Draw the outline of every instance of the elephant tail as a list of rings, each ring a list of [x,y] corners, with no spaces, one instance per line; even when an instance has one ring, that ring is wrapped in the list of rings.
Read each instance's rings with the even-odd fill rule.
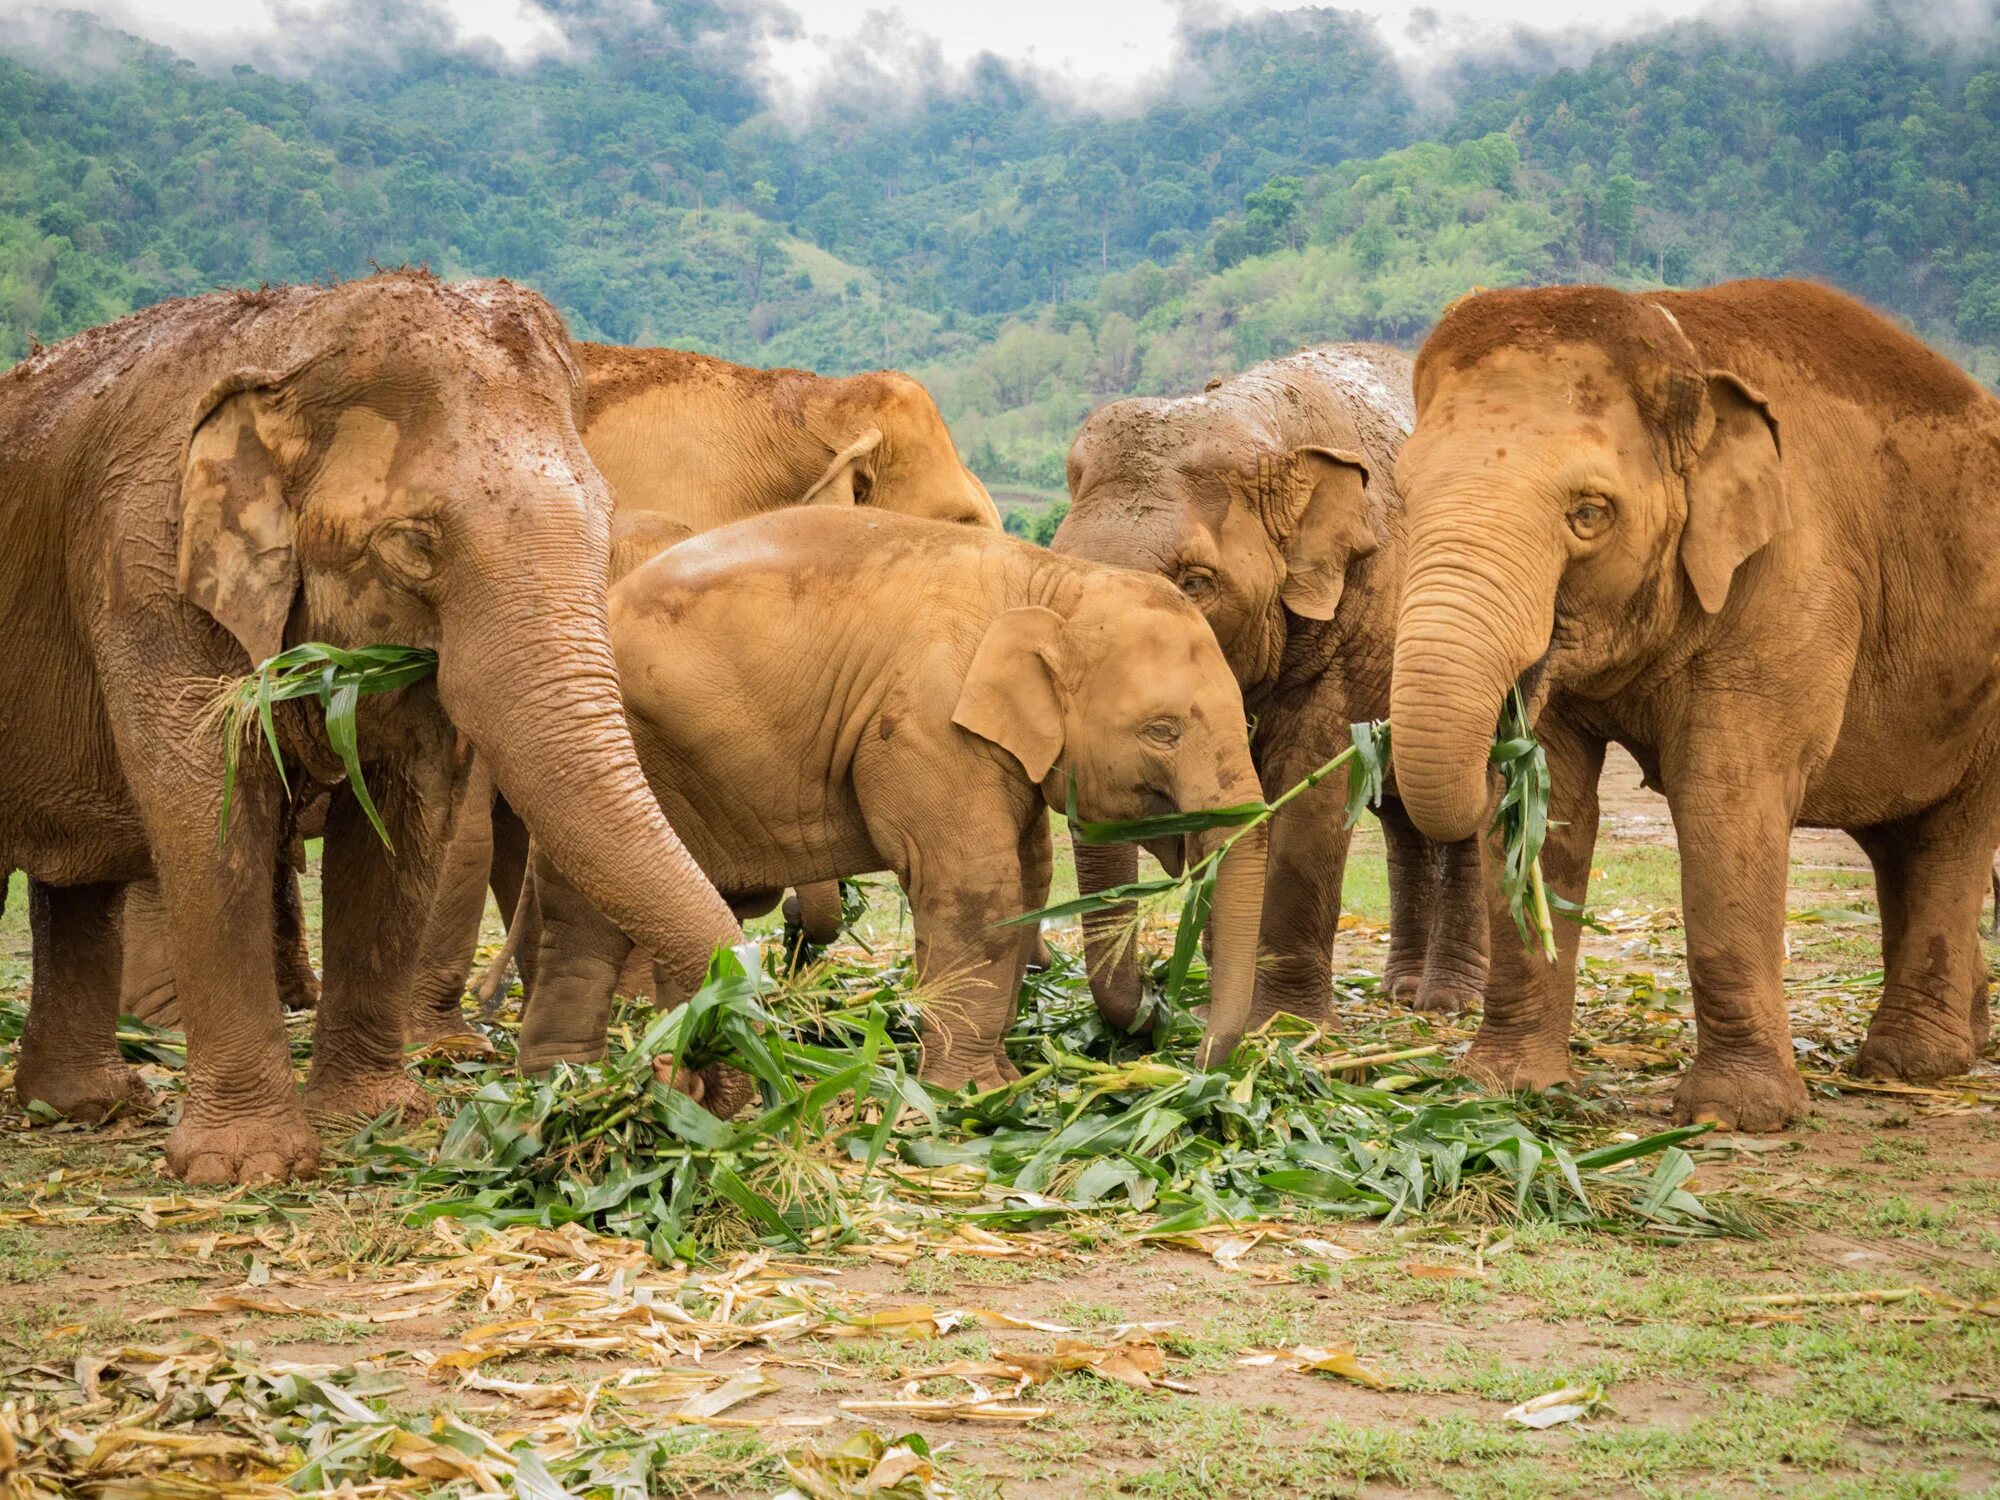
[[[481,1018],[490,1020],[497,1012],[505,992],[508,971],[516,958],[536,899],[535,864],[535,848],[531,839],[515,908],[507,925],[504,942],[474,990]]]

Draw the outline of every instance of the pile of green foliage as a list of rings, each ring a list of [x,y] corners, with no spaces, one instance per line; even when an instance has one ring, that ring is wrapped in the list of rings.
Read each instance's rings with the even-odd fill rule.
[[[414,1216],[497,1226],[572,1224],[646,1241],[659,1258],[695,1258],[748,1236],[779,1246],[826,1248],[867,1233],[882,1215],[919,1214],[940,1190],[956,1219],[992,1228],[1029,1228],[1124,1215],[1132,1228],[1164,1233],[1286,1215],[1400,1219],[1414,1215],[1559,1222],[1682,1237],[1749,1232],[1745,1220],[1686,1191],[1698,1126],[1614,1141],[1556,1101],[1472,1095],[1446,1072],[1405,1065],[1365,1086],[1346,1077],[1362,1065],[1302,1033],[1259,1035],[1214,1072],[1191,1071],[1176,1060],[1194,1055],[1202,1022],[1177,1006],[1143,1039],[1112,1032],[1098,1015],[1074,961],[1035,979],[1007,1044],[1024,1077],[986,1094],[944,1093],[915,1079],[916,1018],[899,973],[824,966],[809,985],[775,987],[725,952],[693,1000],[638,1027],[614,1025],[608,1062],[522,1081],[502,1058],[484,1066],[483,1081],[459,1106],[440,1139],[398,1137],[372,1126],[352,1142],[351,1180],[400,1187]],[[736,1066],[756,1079],[760,1100],[746,1115],[724,1122],[662,1082],[681,1067]]]

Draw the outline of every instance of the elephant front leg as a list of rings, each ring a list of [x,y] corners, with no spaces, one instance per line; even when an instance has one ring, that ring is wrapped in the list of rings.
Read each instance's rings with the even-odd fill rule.
[[[1675,1095],[1675,1123],[1714,1122],[1727,1129],[1755,1132],[1783,1129],[1806,1111],[1808,1097],[1795,1065],[1783,984],[1785,909],[1790,841],[1798,791],[1772,775],[1770,767],[1796,762],[1796,756],[1716,732],[1727,751],[1692,749],[1683,765],[1667,767],[1668,797],[1680,850],[1688,965],[1696,1018],[1698,1051]],[[1731,717],[1731,724],[1752,722],[1748,713]]]
[[[417,1046],[468,1030],[462,1002],[479,938],[494,853],[492,807],[494,792],[490,772],[476,755],[462,790],[448,845],[443,852],[434,896],[427,909],[404,1022],[404,1043]]]
[[[1137,956],[1138,908],[1131,902],[1084,914],[1081,920],[1084,939],[1086,973],[1096,1007],[1107,1024],[1121,1032],[1130,1032],[1136,1026],[1141,1009],[1142,985]],[[1087,895],[1133,883],[1137,879],[1139,851],[1137,845],[1090,845],[1076,838],[1073,847],[1079,894]]]
[[[518,1055],[521,1072],[534,1075],[558,1064],[595,1062],[604,1056],[613,994],[634,944],[543,856],[536,856],[532,885],[539,910],[540,947],[533,1000],[523,1019]]]
[[[1484,882],[1490,958],[1481,1026],[1461,1065],[1466,1075],[1504,1090],[1541,1090],[1572,1080],[1568,1040],[1573,1020],[1580,925],[1575,918],[1554,912],[1557,955],[1553,963],[1522,937],[1499,881],[1504,862],[1497,835],[1489,832]],[[1605,750],[1604,741],[1586,737],[1546,712],[1536,729],[1548,759],[1551,796],[1550,822],[1541,857],[1550,894],[1580,909],[1585,899],[1598,822],[1598,786]]]
[[[915,860],[906,881],[915,933],[915,962],[923,1033],[921,1078],[946,1089],[998,1087],[1021,1076],[1005,1054],[1004,1039],[1014,1020],[1026,954],[1019,927],[999,925],[1021,912],[1026,886],[1017,854]]]
[[[1254,1030],[1283,1012],[1317,1025],[1332,1026],[1332,969],[1351,831],[1344,820],[1345,782],[1334,779],[1300,796],[1271,820],[1259,960],[1249,1027]],[[1282,792],[1295,778],[1266,776],[1266,796]]]
[[[1862,1076],[1921,1082],[1959,1075],[1971,1067],[1988,1034],[1987,979],[1978,923],[1991,873],[1987,848],[1993,842],[1987,819],[1971,817],[1967,806],[1947,804],[1904,822],[1858,835],[1875,867],[1883,931],[1885,982],[1882,998],[1854,1065]]]
[[[1435,880],[1430,892],[1434,905],[1429,928],[1423,979],[1413,1005],[1418,1011],[1456,1013],[1469,1009],[1483,993],[1489,969],[1489,927],[1486,918],[1482,844],[1477,837],[1430,848]]]
[[[1021,912],[1037,911],[1047,906],[1053,878],[1053,848],[1049,817],[1037,814],[1025,832],[1020,849],[1022,877]],[[1040,973],[1053,966],[1053,957],[1045,939],[1041,924],[1039,920],[1023,928],[1023,964],[1026,971]]]
[[[447,754],[405,757],[393,771],[373,770],[370,781],[395,852],[384,846],[349,789],[336,794],[330,807],[323,849],[323,900],[326,961],[322,1000],[316,1019],[305,1105],[311,1117],[344,1124],[392,1112],[416,1118],[430,1113],[430,1098],[402,1061],[408,1001],[458,792]]]
[[[97,1122],[123,1109],[149,1109],[153,1096],[135,1069],[123,1061],[115,1036],[122,970],[119,919],[121,887],[113,883],[54,888],[31,880],[29,896],[33,954],[33,988],[21,1044],[14,1089],[22,1106],[40,1103],[70,1118]]]
[[[1438,904],[1439,873],[1434,856],[1434,846],[1416,829],[1395,799],[1386,796],[1377,811],[1383,837],[1390,913],[1389,950],[1383,974],[1383,990],[1396,1002],[1414,1006],[1422,987],[1433,922]]]

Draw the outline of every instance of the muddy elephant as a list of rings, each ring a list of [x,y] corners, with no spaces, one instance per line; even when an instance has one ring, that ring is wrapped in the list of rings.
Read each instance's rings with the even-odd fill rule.
[[[797,369],[758,369],[684,351],[578,343],[573,349],[587,379],[586,448],[612,488],[617,516],[635,556],[650,555],[676,537],[794,504],[867,507],[999,530],[999,514],[983,485],[962,462],[935,404],[920,382],[893,370],[831,379]],[[504,798],[495,804],[487,781],[476,772],[469,793],[474,812],[461,820],[425,938],[420,974],[410,1002],[409,1040],[420,1041],[463,1030],[462,1000],[490,885],[502,913],[517,909],[526,836]],[[827,942],[839,926],[838,890],[820,885],[798,893],[799,924],[811,941]],[[524,982],[531,990],[539,940],[531,930],[518,947]],[[642,992],[650,970],[638,953],[622,987]],[[492,805],[490,824],[477,810]]]
[[[1881,906],[1886,983],[1857,1065],[1868,1074],[1920,1080],[1964,1071],[1987,1034],[1986,978],[1976,930],[2000,822],[2000,403],[1940,356],[1862,305],[1810,283],[1750,280],[1699,291],[1631,294],[1592,286],[1482,293],[1454,303],[1423,347],[1416,368],[1418,420],[1397,469],[1411,528],[1392,694],[1395,775],[1416,824],[1442,840],[1473,834],[1488,817],[1487,749],[1504,696],[1519,683],[1548,754],[1555,800],[1544,865],[1558,895],[1582,903],[1597,825],[1596,787],[1606,743],[1625,745],[1668,800],[1678,839],[1698,1051],[1676,1094],[1675,1115],[1756,1131],[1786,1126],[1807,1106],[1790,1039],[1783,979],[1789,833],[1797,825],[1847,829],[1872,859]],[[1542,1087],[1568,1078],[1578,924],[1559,919],[1560,960],[1553,968],[1521,948],[1496,910],[1487,1009],[1467,1066],[1504,1086]]]
[[[0,855],[32,876],[35,987],[15,1080],[21,1099],[88,1116],[131,1096],[137,1083],[114,1042],[120,952],[115,917],[124,885],[158,878],[188,1041],[187,1097],[165,1149],[169,1170],[194,1181],[288,1177],[314,1168],[319,1141],[308,1119],[428,1107],[401,1062],[399,1007],[468,740],[490,748],[493,776],[571,875],[691,983],[740,929],[667,825],[638,768],[620,702],[602,600],[611,500],[574,426],[582,382],[559,319],[541,298],[501,281],[448,286],[423,273],[390,273],[343,285],[222,293],[165,304],[38,352],[0,379],[0,513],[15,561],[0,573],[0,614],[17,644],[0,668]],[[280,1022],[273,952],[273,889],[288,830],[284,787],[258,746],[244,750],[225,838],[221,830],[224,744],[208,709],[213,686],[306,639],[351,646],[388,641],[437,651],[435,677],[361,703],[357,737],[393,854],[344,790],[328,811],[324,845],[326,965],[303,1109]],[[288,703],[276,721],[295,791],[344,780],[315,712]]]
[[[1102,407],[1084,424],[1069,454],[1070,509],[1052,544],[1056,551],[1152,572],[1171,580],[1206,616],[1232,668],[1257,728],[1252,748],[1265,796],[1273,798],[1348,746],[1350,723],[1387,715],[1393,635],[1405,553],[1403,516],[1392,468],[1412,419],[1409,358],[1392,349],[1359,344],[1330,346],[1262,364],[1187,398],[1133,398]],[[1291,803],[1274,821],[1253,1026],[1284,1010],[1322,1023],[1331,1016],[1332,967],[1349,833],[1344,816],[1345,781],[1337,776]],[[1390,992],[1427,1010],[1457,1010],[1478,999],[1485,979],[1485,915],[1476,840],[1434,846],[1415,830],[1392,795],[1381,808],[1392,895],[1391,947],[1384,981]],[[1086,922],[1093,987],[1108,1018],[1129,1027],[1141,999],[1127,923],[1113,912]],[[1101,889],[1134,879],[1136,850],[1077,845],[1080,887]]]
[[[1049,882],[1047,818],[1071,793],[1083,818],[1108,819],[1256,801],[1241,695],[1201,615],[1165,580],[1058,556],[1007,536],[896,516],[804,509],[738,522],[671,549],[614,587],[610,603],[614,648],[642,766],[676,829],[739,913],[770,908],[786,884],[887,870],[902,881],[913,913],[926,1079],[943,1086],[992,1086],[1015,1076],[1001,1045],[1013,1017],[1029,934],[1002,921],[1043,905]],[[536,859],[543,925],[538,987],[521,1036],[524,1067],[599,1054],[614,980],[629,941],[564,881],[556,860]],[[1250,1005],[1264,877],[1264,829],[1258,827],[1223,862],[1213,905],[1214,985],[1203,1060],[1224,1058],[1244,1033]]]

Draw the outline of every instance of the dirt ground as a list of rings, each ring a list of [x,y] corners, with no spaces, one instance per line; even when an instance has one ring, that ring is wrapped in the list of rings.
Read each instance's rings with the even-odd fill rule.
[[[1633,1235],[1486,1222],[1382,1228],[1339,1219],[1162,1244],[1098,1230],[977,1242],[940,1223],[924,1244],[875,1241],[853,1253],[743,1271],[840,1314],[746,1340],[657,1324],[638,1289],[685,1290],[687,1274],[546,1234],[496,1256],[329,1183],[313,1193],[184,1194],[154,1176],[165,1121],[124,1121],[93,1132],[9,1122],[0,1140],[0,1401],[61,1385],[96,1357],[208,1335],[267,1363],[367,1365],[399,1380],[392,1410],[472,1423],[504,1442],[645,1371],[677,1372],[694,1385],[755,1370],[770,1386],[713,1421],[663,1420],[652,1472],[655,1492],[765,1496],[785,1488],[778,1454],[835,1447],[863,1428],[925,1436],[941,1483],[966,1496],[1947,1496],[2000,1495],[2000,1073],[1990,1052],[1973,1078],[1926,1091],[1865,1088],[1839,1073],[1866,1022],[1880,949],[1867,863],[1844,836],[1808,833],[1795,841],[1788,985],[1815,1112],[1785,1137],[1717,1141],[1696,1182],[1705,1197],[1754,1205],[1765,1235],[1665,1244]],[[1622,756],[1609,767],[1591,907],[1611,930],[1589,938],[1575,1053],[1583,1098],[1640,1134],[1664,1125],[1676,1073],[1691,1048],[1671,825]],[[1067,1349],[1080,1368],[1022,1390],[993,1372],[973,1375],[997,1403],[975,1416],[840,1404],[964,1399],[964,1382],[927,1372]],[[1362,834],[1340,967],[1379,974],[1383,909],[1379,840]],[[1462,1045],[1472,1026],[1396,1014],[1365,985],[1347,998],[1356,1034],[1385,1043]],[[1602,1387],[1602,1404],[1579,1420],[1536,1430],[1505,1418],[1509,1407],[1562,1387]],[[15,901],[0,932],[5,982],[21,994],[25,937]],[[1386,1389],[1294,1365],[1346,1348]],[[1122,1349],[1147,1373],[1120,1380]]]

